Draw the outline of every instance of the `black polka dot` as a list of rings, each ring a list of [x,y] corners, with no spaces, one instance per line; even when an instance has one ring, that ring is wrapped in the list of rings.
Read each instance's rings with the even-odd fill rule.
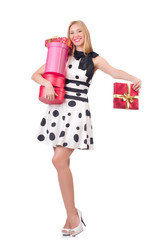
[[[56,125],[56,123],[54,122],[50,125],[53,127],[57,126]]]
[[[77,86],[80,86],[80,83],[76,83]]]
[[[91,118],[91,114],[89,110],[86,110],[86,116],[90,116]]]
[[[87,139],[86,140],[85,138],[84,143],[87,144]]]
[[[89,137],[87,134],[87,139]]]
[[[71,113],[69,111],[68,116],[71,116]]]
[[[54,112],[53,110],[53,116],[56,117],[60,114],[59,113],[56,109]]]
[[[78,117],[81,118],[82,117],[82,113],[79,113]]]
[[[63,147],[66,147],[68,144],[67,143],[63,143]]]
[[[81,93],[76,93],[77,96],[81,96]]]
[[[49,132],[47,129],[46,133],[48,134]]]
[[[50,133],[49,136],[49,138],[52,142],[55,138],[55,134],[54,133]]]
[[[59,137],[63,137],[65,134],[64,130],[63,132],[62,130]]]
[[[87,124],[85,124],[84,127],[84,131],[87,131]]]
[[[71,68],[72,68],[72,67],[71,63],[68,67]]]
[[[68,104],[70,107],[74,107],[76,104],[76,102],[74,101],[69,101]]]
[[[77,75],[74,77],[77,79],[79,79],[79,76]]]
[[[70,125],[68,122],[66,125],[67,129]]]
[[[45,126],[46,123],[46,119],[44,117],[41,122],[41,126]]]
[[[77,130],[81,129],[79,128],[81,127],[76,127]]]
[[[89,145],[87,143],[87,149],[89,149]]]
[[[44,135],[40,134],[42,135],[40,135],[37,137],[39,141],[44,141],[45,138]]]
[[[50,111],[47,113],[50,114]]]
[[[75,134],[74,137],[74,141],[77,142],[79,141],[79,137],[78,134]]]
[[[93,138],[90,138],[90,144],[93,144]]]
[[[62,119],[65,120],[65,116],[62,116]]]

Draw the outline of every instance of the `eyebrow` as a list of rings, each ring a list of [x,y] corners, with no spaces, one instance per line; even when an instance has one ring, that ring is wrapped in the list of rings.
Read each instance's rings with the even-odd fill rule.
[[[74,31],[75,30],[71,30],[70,32]],[[80,30],[82,29],[78,29],[76,30]]]

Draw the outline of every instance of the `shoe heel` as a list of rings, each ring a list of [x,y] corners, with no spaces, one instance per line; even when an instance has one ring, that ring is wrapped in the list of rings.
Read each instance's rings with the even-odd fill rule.
[[[84,222],[82,217],[81,216],[81,221],[84,225],[86,227],[85,223]]]

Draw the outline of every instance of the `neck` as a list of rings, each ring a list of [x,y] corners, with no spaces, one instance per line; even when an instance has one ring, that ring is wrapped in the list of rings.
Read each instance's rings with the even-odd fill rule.
[[[83,46],[78,46],[74,49],[77,51],[83,51]]]

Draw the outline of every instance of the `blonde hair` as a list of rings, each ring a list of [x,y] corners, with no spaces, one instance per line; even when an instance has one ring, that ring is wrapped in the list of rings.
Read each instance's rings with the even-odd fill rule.
[[[78,20],[76,21],[72,21],[69,26],[68,28],[67,35],[67,36],[70,40],[70,29],[73,24],[78,24],[81,28],[82,32],[83,31],[85,38],[84,44],[84,48],[83,51],[86,56],[89,52],[93,51],[92,45],[91,43],[90,34],[88,30],[88,29],[83,21]],[[73,48],[71,49],[70,50],[68,55],[73,55],[73,54],[75,50],[75,46],[73,43]]]

